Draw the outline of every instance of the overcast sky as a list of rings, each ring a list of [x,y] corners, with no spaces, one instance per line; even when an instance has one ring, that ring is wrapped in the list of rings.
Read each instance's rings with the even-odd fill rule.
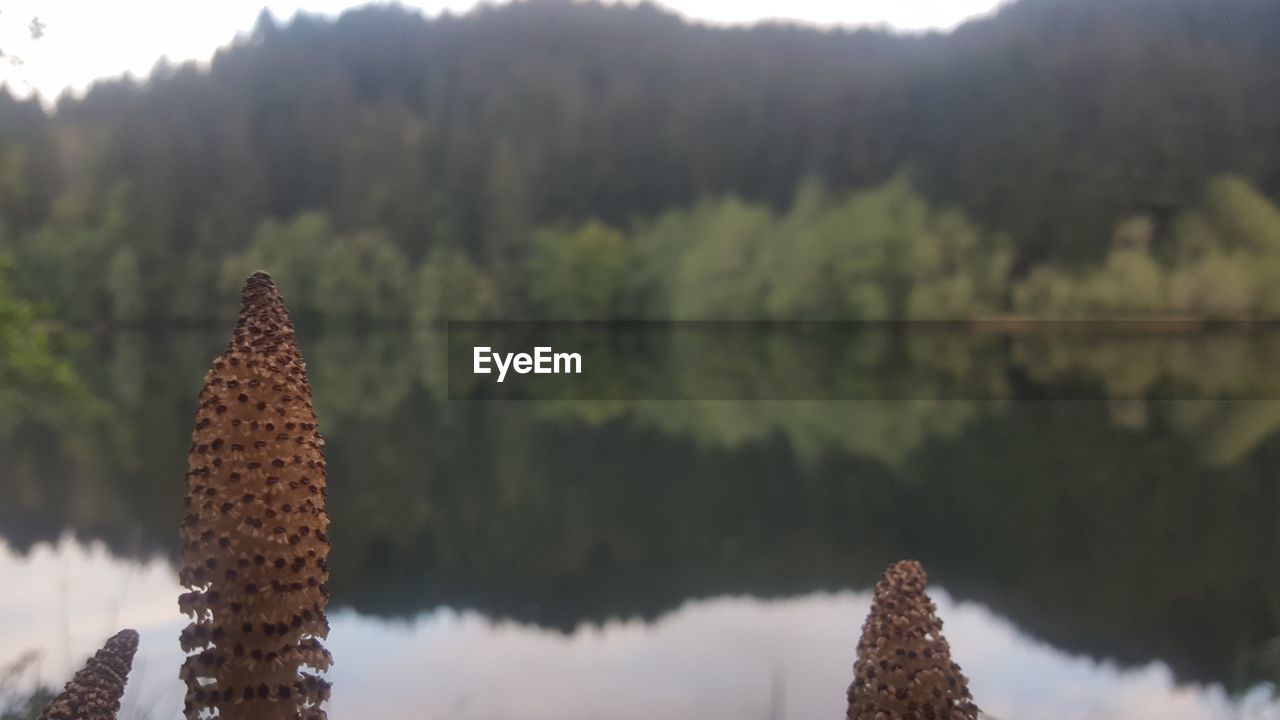
[[[251,27],[264,4],[281,20],[289,19],[300,10],[332,15],[362,3],[357,0],[209,0],[201,3],[184,0],[3,0],[0,4],[0,48],[23,59],[22,67],[14,67],[0,60],[0,82],[19,92],[37,91],[50,100],[66,88],[81,91],[95,79],[129,73],[143,77],[161,56],[174,61],[210,58],[215,49]],[[691,18],[717,22],[738,23],[777,18],[827,25],[881,24],[904,30],[947,29],[972,16],[991,11],[1001,0],[662,0],[664,4]],[[477,4],[476,0],[407,0],[403,3],[434,15],[444,10],[464,11]],[[31,19],[38,16],[45,27],[43,37],[33,42],[28,31]]]

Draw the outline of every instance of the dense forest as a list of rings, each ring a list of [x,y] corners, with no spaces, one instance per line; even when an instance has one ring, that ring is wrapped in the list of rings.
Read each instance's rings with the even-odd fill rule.
[[[149,78],[100,81],[82,98],[62,97],[52,110],[0,90],[0,253],[12,269],[4,289],[69,325],[200,324],[234,307],[233,288],[247,267],[269,268],[300,313],[338,322],[510,317],[841,318],[967,316],[1014,312],[1083,317],[1111,314],[1273,316],[1280,307],[1272,273],[1280,263],[1280,47],[1280,3],[1264,0],[1022,0],[946,34],[901,35],[879,30],[826,30],[784,24],[724,29],[692,23],[655,7],[535,0],[431,19],[394,5],[359,8],[332,20],[301,15],[284,24],[267,14],[205,64],[158,64]]]

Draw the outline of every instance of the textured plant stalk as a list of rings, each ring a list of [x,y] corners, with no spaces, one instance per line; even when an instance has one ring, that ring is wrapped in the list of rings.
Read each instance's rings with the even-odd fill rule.
[[[63,691],[40,716],[40,720],[116,720],[127,680],[138,645],[138,632],[127,628],[111,637],[105,644],[65,686]]]
[[[200,393],[186,478],[185,517],[180,526],[183,543],[181,581],[190,590],[179,597],[180,608],[194,619],[181,634],[182,649],[190,654],[179,674],[188,687],[184,711],[187,718],[210,717],[251,720],[325,719],[321,704],[329,694],[329,683],[302,668],[324,672],[333,660],[318,639],[327,636],[328,518],[325,507],[326,469],[305,369],[286,308],[269,276],[259,271],[245,281],[239,320],[228,347],[214,362]]]
[[[858,645],[853,681],[848,690],[847,720],[974,720],[980,716],[959,666],[951,660],[949,645],[942,634],[942,621],[937,617],[935,605],[925,592],[927,575],[919,562],[907,560],[891,565],[875,588],[873,602]]]

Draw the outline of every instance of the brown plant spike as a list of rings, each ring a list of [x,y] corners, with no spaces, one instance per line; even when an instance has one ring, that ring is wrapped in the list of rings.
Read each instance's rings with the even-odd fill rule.
[[[927,575],[919,562],[908,560],[891,565],[875,588],[873,602],[858,645],[853,682],[849,688],[847,720],[975,720],[980,714],[967,688],[967,680],[950,656],[950,647],[941,633],[942,623],[936,614],[936,607],[925,592]]]
[[[329,695],[329,683],[301,669],[326,670],[333,659],[318,640],[327,635],[328,519],[325,507],[326,471],[304,363],[294,341],[294,330],[282,300],[268,274],[259,272],[249,277],[243,289],[240,317],[228,347],[214,362],[200,393],[186,478],[185,518],[179,527],[183,542],[181,581],[190,591],[179,596],[180,609],[194,619],[181,633],[181,645],[190,654],[179,672],[188,687],[184,711],[187,718],[208,717],[243,720],[317,720],[327,717],[320,705]]]
[[[115,720],[118,712],[139,639],[136,630],[125,629],[112,636],[105,644],[66,685],[63,691],[40,716],[40,720]]]

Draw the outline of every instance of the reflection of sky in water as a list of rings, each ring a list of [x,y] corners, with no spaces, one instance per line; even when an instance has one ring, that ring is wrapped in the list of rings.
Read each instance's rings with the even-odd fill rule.
[[[733,597],[691,602],[653,623],[614,621],[567,635],[517,623],[493,622],[471,612],[436,611],[409,621],[385,621],[342,611],[333,614],[329,645],[338,661],[329,676],[335,685],[331,716],[386,719],[516,718],[533,720],[691,718],[769,718],[775,702],[793,719],[841,717],[857,636],[870,601],[869,592],[843,592],[772,601]],[[0,543],[0,667],[7,666],[26,650],[41,649],[45,654],[38,667],[25,677],[60,685],[75,667],[118,627],[136,627],[143,640],[127,692],[125,718],[177,718],[182,698],[175,674],[182,657],[175,638],[185,621],[176,610],[176,573],[161,560],[144,565],[113,558],[100,545],[87,549],[65,540],[55,548],[43,544],[22,558]],[[977,604],[952,601],[942,589],[932,588],[954,653],[983,708],[1003,719],[1202,718],[1280,718],[1280,707],[1262,688],[1234,703],[1218,688],[1176,687],[1163,664],[1128,670],[1065,654],[1021,635],[1013,626]]]

